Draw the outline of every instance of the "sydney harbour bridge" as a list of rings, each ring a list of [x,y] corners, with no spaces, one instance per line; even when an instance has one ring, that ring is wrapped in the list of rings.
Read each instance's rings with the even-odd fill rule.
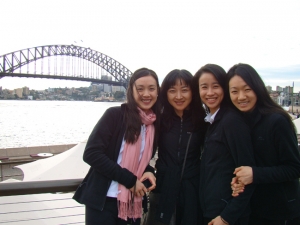
[[[119,62],[112,58],[100,52],[84,47],[73,45],[45,45],[16,51],[6,54],[0,56],[0,79],[6,76],[15,77],[25,77],[72,80],[85,81],[96,83],[104,83],[116,86],[123,86],[126,88],[132,73],[131,71]],[[103,72],[105,72],[105,76],[103,76]]]

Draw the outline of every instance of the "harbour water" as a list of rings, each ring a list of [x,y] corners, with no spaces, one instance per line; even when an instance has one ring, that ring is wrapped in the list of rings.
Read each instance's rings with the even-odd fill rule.
[[[98,102],[76,101],[16,101],[2,100],[0,103],[0,148],[26,147],[31,146],[60,145],[58,144],[74,144],[87,139],[93,128],[106,109],[113,106],[121,105],[121,102]]]

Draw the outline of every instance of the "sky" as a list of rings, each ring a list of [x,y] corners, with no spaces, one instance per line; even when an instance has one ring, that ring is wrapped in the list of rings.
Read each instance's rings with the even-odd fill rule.
[[[252,65],[260,74],[266,85],[272,86],[274,91],[277,85],[283,87],[295,85],[294,92],[300,92],[300,0],[246,0],[153,0],[149,1],[139,0],[28,0],[2,0],[0,17],[1,21],[0,50],[0,55],[31,47],[56,44],[79,44],[84,47],[88,47],[114,58],[133,72],[138,68],[145,67],[152,69],[157,73],[161,82],[168,72],[174,69],[187,69],[193,74],[202,66],[208,63],[214,63],[223,67],[226,71],[235,64],[240,62]],[[74,87],[89,86],[89,82],[42,79],[5,77],[0,80],[0,87],[11,89],[27,86],[31,89],[41,90],[50,87]]]

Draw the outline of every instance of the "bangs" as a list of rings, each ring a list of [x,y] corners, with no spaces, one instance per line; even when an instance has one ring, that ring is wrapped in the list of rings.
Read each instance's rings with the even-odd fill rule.
[[[175,74],[174,76],[167,80],[165,84],[166,84],[165,88],[168,89],[175,86],[178,80],[179,80],[179,81],[181,85],[185,85],[189,87],[191,87],[192,79],[192,77],[186,76],[182,76],[182,74]]]

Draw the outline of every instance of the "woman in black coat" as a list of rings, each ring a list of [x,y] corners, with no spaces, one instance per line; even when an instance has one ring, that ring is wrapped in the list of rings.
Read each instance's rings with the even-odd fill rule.
[[[300,159],[295,128],[290,116],[277,104],[271,99],[263,82],[259,75],[254,68],[246,64],[236,64],[228,71],[229,91],[231,100],[233,104],[243,115],[251,129],[253,147],[256,166],[251,167],[247,166],[238,167],[235,171],[236,177],[231,184],[234,184],[238,182],[246,185],[253,183],[258,184],[251,201],[251,205],[252,213],[250,219],[250,225],[292,225],[300,224],[300,188],[299,184],[300,170]],[[236,196],[238,191],[233,187],[234,191],[233,195]],[[247,191],[248,185],[245,188]]]
[[[150,194],[150,204],[149,217],[147,221],[148,225],[168,224],[189,225],[197,225],[201,224],[201,216],[199,206],[198,192],[199,188],[200,154],[206,128],[203,120],[205,113],[201,106],[195,100],[196,95],[192,81],[193,77],[189,71],[176,69],[172,71],[164,78],[161,88],[161,99],[163,107],[163,112],[161,118],[160,135],[158,145],[158,159],[155,166],[157,170],[156,175],[156,188]]]
[[[86,225],[124,225],[129,223],[135,225],[139,225],[142,214],[142,198],[147,191],[155,188],[155,183],[154,170],[149,164],[150,159],[153,157],[156,146],[157,135],[157,128],[159,124],[160,110],[157,103],[157,99],[159,92],[159,87],[158,78],[154,71],[144,68],[142,68],[134,72],[130,80],[127,95],[127,103],[123,104],[119,107],[114,107],[107,109],[92,131],[87,142],[83,157],[84,161],[91,166],[88,173],[78,188],[73,198],[81,204],[85,204],[86,210]],[[152,185],[148,190],[141,181],[148,179]]]
[[[229,184],[233,177],[233,170],[238,166],[246,164],[250,166],[254,166],[254,159],[251,141],[250,129],[236,110],[228,106],[229,97],[227,92],[226,73],[220,66],[213,64],[208,64],[200,68],[200,69],[195,75],[195,81],[198,85],[200,97],[202,102],[208,109],[208,114],[205,119],[209,126],[205,137],[204,148],[201,157],[200,184],[200,202],[205,224],[214,225],[247,225],[250,213],[250,199],[254,190],[254,185],[250,185],[241,195],[235,198],[231,196],[232,191]]]

